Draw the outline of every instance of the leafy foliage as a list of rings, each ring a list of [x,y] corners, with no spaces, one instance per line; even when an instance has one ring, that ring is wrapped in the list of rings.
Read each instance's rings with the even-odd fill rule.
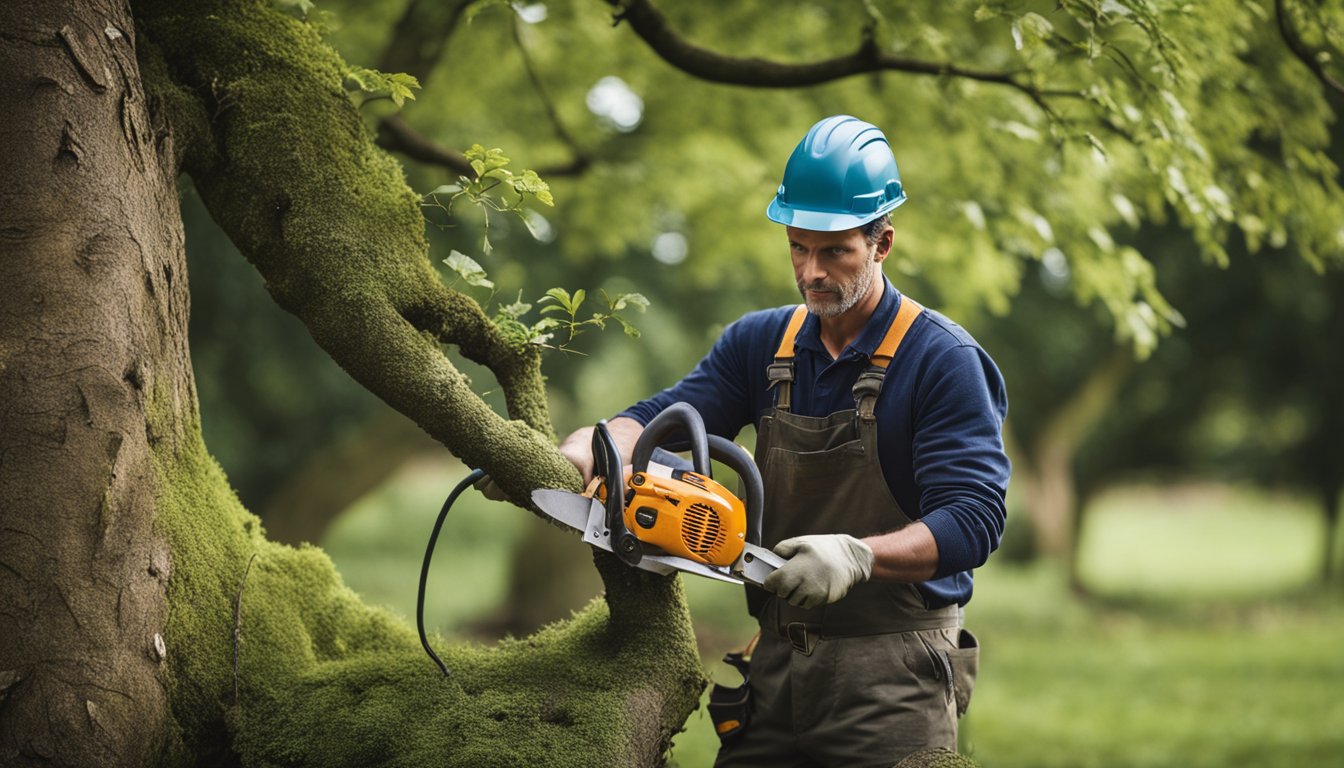
[[[487,149],[476,143],[464,154],[476,177],[461,175],[457,183],[439,186],[426,195],[424,205],[454,216],[454,203],[461,198],[483,212],[482,250],[488,255],[494,250],[489,238],[490,212],[512,214],[522,221],[534,237],[538,236],[531,210],[524,206],[530,198],[551,207],[554,201],[549,185],[530,169],[515,173],[507,167],[511,161],[499,148]],[[493,322],[514,342],[574,352],[569,345],[589,327],[604,329],[609,321],[618,323],[627,336],[638,338],[640,333],[621,312],[633,308],[644,311],[650,303],[642,294],[631,292],[610,296],[600,291],[606,307],[581,320],[578,314],[587,296],[585,288],[572,292],[554,286],[546,291],[538,303],[546,305],[538,312],[545,316],[529,324],[522,318],[533,309],[533,304],[524,301],[521,290],[515,302],[497,307]],[[493,299],[495,284],[476,260],[454,248],[444,264],[469,286],[489,289]],[[550,344],[557,332],[565,334],[564,341],[556,345]]]
[[[688,243],[687,259],[648,295],[727,322],[747,306],[787,301],[794,295],[779,232],[761,217],[793,144],[817,118],[848,112],[883,126],[892,140],[911,201],[896,214],[897,253],[889,269],[898,284],[955,316],[979,306],[1009,312],[1025,273],[1049,252],[1063,257],[1069,291],[1077,303],[1104,308],[1118,336],[1144,351],[1180,322],[1179,308],[1167,301],[1154,269],[1155,256],[1124,243],[1139,223],[1174,220],[1194,235],[1196,247],[1175,257],[1225,265],[1229,240],[1239,237],[1256,249],[1294,241],[1316,268],[1344,263],[1344,202],[1335,167],[1325,156],[1334,116],[1313,73],[1284,45],[1272,2],[1095,0],[917,3],[871,0],[864,3],[737,3],[708,12],[682,4],[661,3],[672,32],[698,46],[744,58],[812,61],[847,54],[865,33],[882,54],[1012,75],[1017,86],[960,77],[890,72],[793,90],[730,89],[681,75],[657,57],[598,3],[550,5],[542,23],[519,25],[511,14],[479,13],[467,34],[453,36],[439,71],[453,110],[421,109],[407,118],[426,134],[451,147],[479,134],[527,153],[527,164],[539,167],[569,152],[519,58],[509,52],[517,26],[567,133],[577,136],[597,163],[577,180],[551,179],[566,186],[557,248],[572,266],[646,255],[658,234],[677,231]],[[590,88],[614,72],[643,101],[643,120],[628,134],[613,130],[585,104]],[[1326,8],[1288,2],[1303,39],[1323,52],[1334,27]]]

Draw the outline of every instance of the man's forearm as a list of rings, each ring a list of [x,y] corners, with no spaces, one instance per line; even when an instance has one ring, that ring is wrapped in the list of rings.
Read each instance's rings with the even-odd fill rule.
[[[928,527],[918,521],[899,530],[862,539],[873,551],[874,559],[871,580],[912,583],[930,580],[935,574],[939,559],[937,542]]]

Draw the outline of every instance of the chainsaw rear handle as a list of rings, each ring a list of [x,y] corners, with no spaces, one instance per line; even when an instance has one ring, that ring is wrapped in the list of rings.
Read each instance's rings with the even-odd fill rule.
[[[678,402],[668,407],[651,420],[638,439],[632,457],[632,468],[635,473],[647,471],[655,447],[681,448],[668,445],[668,439],[681,433],[688,439],[694,471],[708,477],[712,477],[710,458],[716,459],[734,471],[742,481],[746,489],[747,531],[747,543],[760,546],[764,499],[763,482],[753,459],[745,450],[731,441],[720,436],[707,434],[701,415],[693,406],[684,402]]]

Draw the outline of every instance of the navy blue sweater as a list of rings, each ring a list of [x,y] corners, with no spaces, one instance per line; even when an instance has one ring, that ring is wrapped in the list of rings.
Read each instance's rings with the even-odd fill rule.
[[[916,585],[931,608],[970,601],[973,569],[983,564],[1000,541],[1006,517],[1004,499],[1011,469],[1000,438],[1007,405],[1005,384],[995,364],[965,330],[937,312],[925,309],[910,329],[888,371],[877,405],[878,455],[891,493],[909,517],[925,522],[938,544],[939,563],[933,580]],[[728,326],[708,355],[682,381],[621,413],[645,424],[667,406],[683,400],[701,412],[709,432],[732,439],[747,425],[755,426],[774,404],[765,376],[794,307],[783,307],[750,313]],[[821,416],[855,407],[851,389],[894,318],[902,295],[886,280],[883,298],[859,337],[834,360],[820,341],[818,317],[809,313],[796,338],[793,412],[808,416]]]

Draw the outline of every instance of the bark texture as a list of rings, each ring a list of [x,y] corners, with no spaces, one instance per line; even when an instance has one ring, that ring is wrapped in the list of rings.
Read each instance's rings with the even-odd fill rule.
[[[0,188],[0,596],[0,763],[7,765],[144,765],[173,743],[168,704],[165,584],[173,572],[168,544],[153,525],[157,509],[152,450],[172,450],[184,437],[172,426],[190,424],[195,401],[186,346],[187,314],[183,241],[166,128],[150,119],[136,66],[134,28],[124,3],[7,2],[0,7],[0,143],[5,149],[5,183]],[[167,416],[150,429],[146,413],[153,400]]]

